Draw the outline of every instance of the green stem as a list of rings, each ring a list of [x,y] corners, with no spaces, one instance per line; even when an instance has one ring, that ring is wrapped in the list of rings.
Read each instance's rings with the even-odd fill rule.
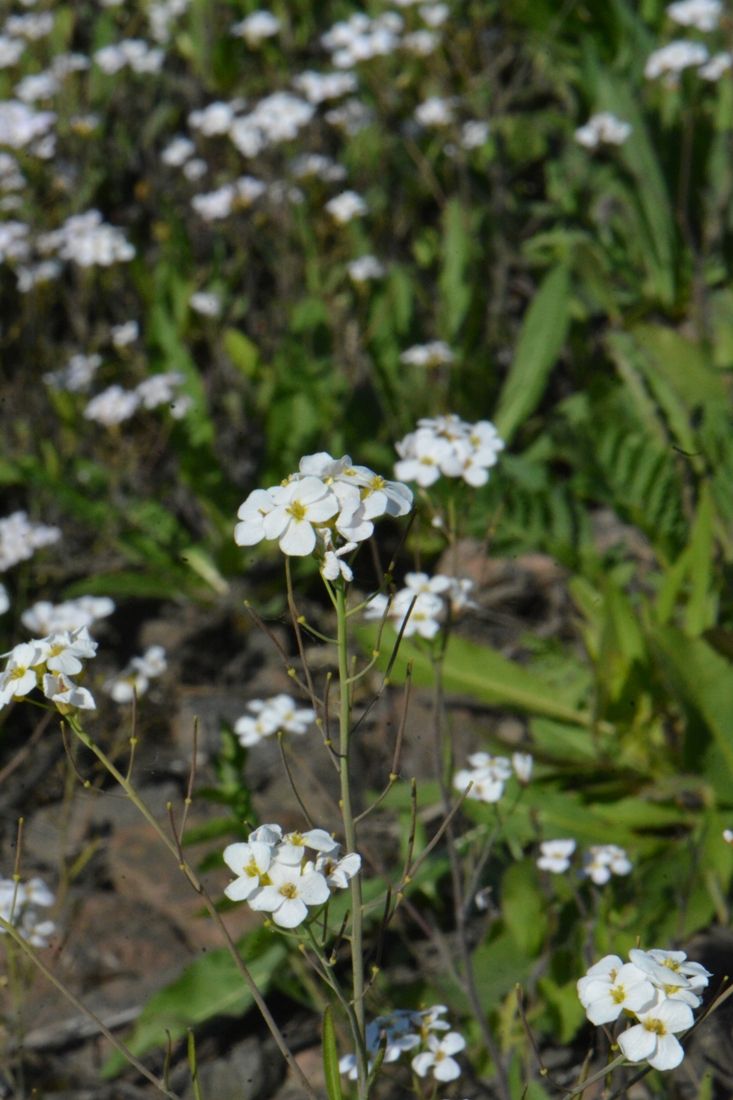
[[[347,852],[357,852],[356,825],[352,806],[349,762],[351,713],[349,684],[348,639],[346,603],[344,584],[340,583],[336,588],[337,642],[339,684],[339,761],[341,808]],[[357,1088],[359,1100],[366,1100],[368,1092],[366,1054],[364,1041],[365,1033],[363,941],[363,924],[361,878],[357,873],[351,880],[352,915],[351,944],[353,986],[353,1007],[357,1033],[355,1039],[358,1079]]]

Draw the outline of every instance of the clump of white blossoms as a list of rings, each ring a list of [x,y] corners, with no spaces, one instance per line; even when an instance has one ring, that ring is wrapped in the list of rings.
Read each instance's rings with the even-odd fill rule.
[[[82,267],[102,266],[106,267],[133,259],[135,255],[135,249],[127,240],[121,230],[104,222],[101,214],[96,208],[83,213],[70,216],[59,229],[42,235],[38,241],[38,248],[46,254],[55,253],[59,259],[73,262]]]
[[[265,10],[254,11],[242,20],[232,25],[231,30],[232,35],[243,38],[249,46],[256,46],[262,41],[278,34],[281,26],[280,20],[270,12]]]
[[[394,468],[397,477],[406,481],[414,481],[422,487],[429,487],[442,476],[460,478],[473,487],[485,485],[489,478],[489,469],[495,465],[504,444],[493,424],[487,420],[471,424],[454,414],[433,418],[420,418],[418,428],[395,445],[400,458]]]
[[[390,598],[379,592],[369,601],[364,613],[366,619],[375,620],[387,619],[407,637],[415,635],[428,639],[434,638],[450,615],[454,616],[476,605],[471,598],[473,583],[468,579],[459,579],[440,574],[430,577],[426,574],[413,572],[405,575],[405,587]]]
[[[667,86],[672,88],[677,86],[680,74],[687,68],[696,68],[705,64],[709,58],[708,50],[703,43],[684,40],[676,40],[652,52],[647,59],[644,71],[644,75],[649,79],[662,79]]]
[[[627,140],[632,131],[631,125],[609,112],[600,112],[593,115],[586,124],[575,131],[575,140],[584,147],[594,149],[603,144],[616,145],[621,145]]]
[[[84,627],[90,627],[96,622],[111,615],[115,609],[115,603],[108,597],[83,596],[54,605],[49,601],[38,601],[21,614],[21,621],[26,628],[37,635],[43,635],[78,630]]]
[[[83,671],[83,661],[96,655],[97,643],[90,637],[86,626],[75,630],[63,631],[16,645],[9,653],[5,669],[0,674],[0,708],[13,700],[20,700],[37,688],[63,713],[76,709],[95,709],[96,704],[90,692],[71,679]]]
[[[538,868],[556,874],[562,874],[570,868],[570,861],[576,847],[576,841],[570,837],[545,841],[540,844],[540,855],[537,861]]]
[[[694,1022],[693,1009],[701,1004],[701,993],[707,986],[711,975],[701,964],[687,960],[686,952],[657,949],[646,951],[636,948],[629,952],[629,962],[624,964],[618,955],[608,955],[592,966],[584,977],[577,982],[578,995],[590,1021],[598,1026],[615,1022],[624,1013],[637,1022],[616,1036],[616,1041],[624,1056],[631,1062],[647,1061],[656,1070],[674,1069],[683,1059],[685,1053],[675,1034],[688,1030]]]
[[[460,1077],[461,1068],[453,1056],[465,1048],[466,1041],[458,1032],[450,1030],[450,1025],[442,1017],[447,1011],[446,1005],[437,1005],[423,1011],[398,1009],[387,1015],[378,1016],[367,1025],[365,1037],[369,1071],[382,1051],[384,1063],[394,1063],[405,1053],[412,1053],[411,1067],[420,1078],[430,1073],[436,1082],[447,1082]],[[357,1062],[354,1054],[347,1054],[340,1059],[338,1068],[352,1080],[357,1079]]]
[[[47,919],[41,919],[37,909],[49,908],[55,904],[55,896],[40,878],[32,878],[25,885],[12,879],[0,878],[0,916],[7,923],[15,927],[23,938],[34,947],[45,948],[56,929],[54,922]],[[6,934],[6,930],[0,926],[0,934]]]
[[[251,714],[240,717],[234,725],[234,731],[243,747],[250,747],[280,732],[300,735],[305,733],[316,718],[315,711],[309,708],[298,708],[294,700],[286,694],[279,694],[267,700],[252,700],[246,705]]]
[[[704,32],[713,31],[718,27],[722,13],[722,3],[718,0],[679,0],[667,6],[666,11],[667,16],[679,25],[694,28]]]
[[[309,909],[319,908],[327,902],[334,890],[345,889],[361,867],[361,857],[356,853],[341,854],[341,847],[328,832],[319,828],[284,834],[280,825],[266,823],[253,831],[246,842],[232,843],[223,852],[224,861],[237,877],[225,889],[225,895],[232,901],[246,901],[254,911],[267,913],[278,927],[289,929],[298,927],[309,917]]]
[[[91,354],[77,353],[70,357],[65,366],[57,370],[43,374],[43,381],[53,389],[74,393],[86,392],[89,388],[102,361],[101,356],[95,353]]]
[[[30,559],[37,549],[53,544],[61,538],[61,532],[59,528],[30,521],[25,511],[17,511],[0,520],[0,573],[4,572],[19,562]]]
[[[511,758],[499,755],[495,756],[485,752],[476,752],[468,757],[469,768],[457,770],[453,779],[453,786],[461,792],[467,791],[467,798],[486,803],[496,803],[502,798],[506,784],[513,774],[522,785],[526,785],[531,777],[533,762],[531,754],[515,752]]]
[[[632,865],[624,849],[613,844],[591,846],[584,856],[583,874],[588,877],[597,885],[604,885],[609,881],[612,875],[624,876],[630,873],[632,869]]]
[[[150,681],[160,677],[167,669],[166,651],[161,645],[152,645],[141,656],[133,657],[125,668],[121,672],[106,683],[104,688],[114,701],[120,703],[127,703],[145,694],[150,686]]]
[[[582,876],[589,879],[597,886],[605,885],[614,876],[626,876],[632,871],[632,864],[626,852],[622,847],[612,844],[593,845],[583,854]],[[563,874],[570,868],[571,860],[576,848],[576,840],[568,838],[544,841],[540,845],[540,855],[537,860],[538,868],[554,874]]]
[[[325,203],[325,209],[338,224],[345,224],[357,217],[365,215],[368,210],[367,204],[361,196],[352,190],[346,190]]]
[[[382,278],[385,274],[385,267],[377,258],[372,255],[364,255],[350,262],[347,266],[347,271],[350,279],[356,283],[364,283],[376,279]]]
[[[422,367],[433,367],[451,364],[455,358],[448,344],[443,341],[433,341],[423,345],[415,345],[409,348],[400,355],[400,361],[407,365]]]
[[[324,451],[301,458],[298,472],[292,474],[278,486],[254,490],[240,506],[234,534],[235,542],[241,546],[253,546],[264,540],[276,541],[282,552],[289,556],[306,556],[314,554],[319,558],[323,575],[327,580],[353,579],[353,573],[343,557],[372,535],[375,520],[386,515],[394,517],[406,515],[412,508],[412,492],[406,485],[385,479],[367,467],[353,464],[348,454],[337,459]]]

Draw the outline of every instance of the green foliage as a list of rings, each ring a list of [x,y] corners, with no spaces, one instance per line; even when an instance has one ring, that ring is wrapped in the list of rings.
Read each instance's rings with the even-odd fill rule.
[[[228,950],[218,949],[207,953],[185,968],[178,979],[148,1000],[125,1044],[136,1056],[165,1044],[168,1035],[175,1040],[185,1035],[188,1028],[218,1015],[240,1015],[253,1006],[253,998]],[[259,989],[266,994],[288,950],[284,942],[265,929],[248,934],[241,942],[238,949]],[[104,1066],[104,1076],[109,1077],[117,1075],[125,1064],[123,1057],[115,1052]]]

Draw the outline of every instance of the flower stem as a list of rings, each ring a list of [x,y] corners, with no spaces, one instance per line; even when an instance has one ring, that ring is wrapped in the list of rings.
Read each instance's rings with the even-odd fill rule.
[[[356,824],[352,806],[349,763],[350,747],[351,708],[349,674],[347,617],[344,583],[336,585],[337,645],[339,685],[339,762],[341,805],[346,851],[358,851],[356,839]],[[363,924],[361,879],[359,874],[353,876],[350,883],[352,904],[351,925],[351,943],[354,1017],[358,1034],[354,1036],[356,1049],[358,1094],[359,1100],[366,1100],[368,1089],[365,1043],[364,978],[363,945]]]

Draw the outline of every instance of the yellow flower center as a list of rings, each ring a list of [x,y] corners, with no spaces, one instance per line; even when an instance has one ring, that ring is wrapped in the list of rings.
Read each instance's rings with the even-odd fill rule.
[[[645,1029],[658,1035],[662,1036],[667,1033],[665,1025],[661,1019],[655,1018],[644,1020],[643,1025]]]
[[[279,888],[279,893],[286,898],[291,899],[297,898],[298,894],[297,888],[295,884],[290,882],[285,882]]]
[[[306,508],[300,501],[296,500],[288,505],[286,509],[287,513],[292,516],[296,522],[300,522],[304,520],[306,516]]]

